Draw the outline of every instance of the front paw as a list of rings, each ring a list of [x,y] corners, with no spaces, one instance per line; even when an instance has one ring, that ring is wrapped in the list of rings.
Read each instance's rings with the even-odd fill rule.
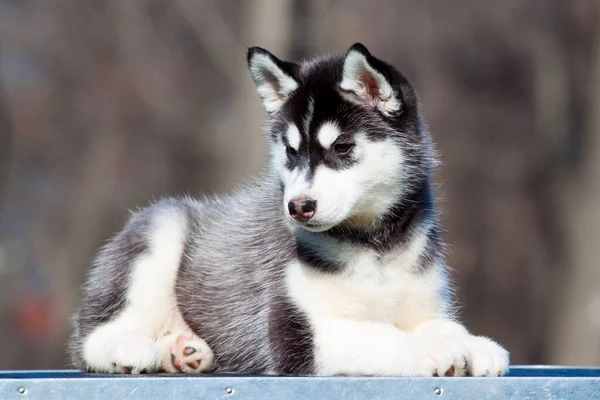
[[[469,336],[466,342],[471,354],[471,361],[468,370],[468,375],[477,376],[503,376],[509,371],[509,353],[497,343],[483,336]]]
[[[117,343],[107,348],[107,355],[108,359],[111,363],[112,368],[107,369],[105,372],[113,373],[132,374],[152,373],[157,371],[159,363],[159,356],[157,350],[153,341],[143,337],[130,337],[124,334]]]
[[[417,337],[417,344],[415,347],[417,354],[414,360],[414,369],[412,375],[429,377],[434,376],[463,376],[467,375],[471,361],[471,356],[469,348],[459,335],[441,335],[426,335]]]

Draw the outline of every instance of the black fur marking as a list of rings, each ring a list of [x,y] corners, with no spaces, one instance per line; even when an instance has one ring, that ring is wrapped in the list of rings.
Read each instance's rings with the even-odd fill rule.
[[[314,373],[313,337],[308,320],[304,314],[292,304],[289,299],[282,295],[272,301],[269,318],[269,340],[275,363],[275,372],[281,375],[309,375]]]
[[[287,158],[286,165],[285,165],[287,169],[292,170],[307,162],[304,158],[300,156],[299,151],[300,150],[296,150],[293,154],[289,152],[287,152]],[[282,137],[282,140],[287,149],[288,145],[289,147],[289,139],[285,133]]]
[[[358,229],[341,226],[335,227],[324,233],[341,241],[348,241],[371,248],[383,254],[396,248],[408,242],[412,237],[415,228],[427,219],[434,219],[435,215],[434,206],[429,184],[425,183],[422,188],[392,208],[383,218],[381,223],[376,228],[368,229]]]
[[[421,254],[417,263],[417,268],[421,271],[425,271],[434,263],[443,258],[443,244],[439,230],[436,224],[427,231],[426,237],[427,243],[422,254]]]
[[[268,138],[274,142],[278,142],[279,140],[283,140],[284,145],[288,145],[287,136],[284,134],[287,130],[288,125],[285,120],[278,119],[274,119],[276,120],[272,120],[268,134]]]
[[[308,243],[304,243],[300,240],[298,240],[296,246],[296,255],[299,261],[309,267],[324,273],[335,273],[340,271],[343,269],[343,265],[327,258],[325,255],[319,254],[318,248]]]
[[[334,170],[341,170],[350,168],[352,165],[356,164],[358,160],[354,159],[352,150],[346,154],[337,154],[334,144],[328,150],[322,147],[315,134],[313,137],[313,144],[310,150],[310,167],[308,176],[311,180],[318,167],[322,165]],[[350,133],[342,133],[334,143],[345,144],[354,144],[354,141]],[[315,131],[319,131],[320,125]]]

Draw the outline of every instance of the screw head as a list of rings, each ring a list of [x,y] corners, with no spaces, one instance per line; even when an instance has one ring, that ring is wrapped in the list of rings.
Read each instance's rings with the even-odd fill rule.
[[[18,393],[21,394],[26,394],[26,389],[23,387],[19,387],[18,389]]]
[[[438,387],[437,386],[434,390],[434,393],[439,396],[440,395],[442,394],[442,389]]]
[[[225,389],[226,393],[230,395],[231,394],[233,393],[233,388],[228,387],[228,388]]]

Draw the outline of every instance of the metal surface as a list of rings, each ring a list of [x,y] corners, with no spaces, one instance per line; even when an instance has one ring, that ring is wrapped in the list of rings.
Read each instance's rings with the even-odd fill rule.
[[[232,376],[224,375],[202,376],[170,375],[132,376],[85,374],[75,371],[0,371],[0,399],[55,400],[84,399],[88,400],[105,399],[203,399],[247,399],[251,400],[276,399],[328,400],[337,399],[554,399],[600,399],[600,368],[578,368],[535,366],[514,366],[507,378],[355,378]]]

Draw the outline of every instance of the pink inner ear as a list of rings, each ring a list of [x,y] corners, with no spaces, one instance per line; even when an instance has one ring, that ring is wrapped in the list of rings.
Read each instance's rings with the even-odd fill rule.
[[[364,101],[371,105],[375,104],[380,98],[380,91],[378,83],[376,79],[372,74],[367,71],[363,71],[359,77],[359,81],[361,85],[365,90],[363,96]]]

